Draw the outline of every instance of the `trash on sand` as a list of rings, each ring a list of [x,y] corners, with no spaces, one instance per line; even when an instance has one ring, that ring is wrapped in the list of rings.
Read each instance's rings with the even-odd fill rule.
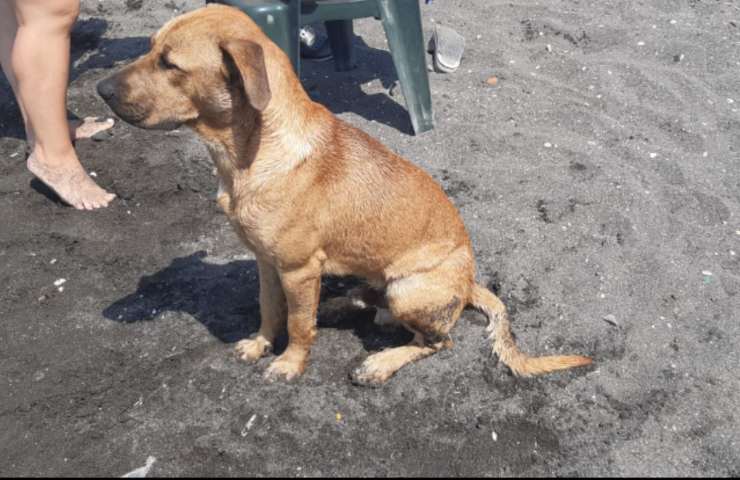
[[[498,81],[498,78],[495,76],[490,76],[486,81],[487,84],[493,86],[497,85]]]
[[[492,440],[495,442],[497,442],[498,438],[498,436],[496,432],[494,431],[492,431]]]
[[[66,283],[67,280],[63,278],[59,278],[54,282],[54,286],[59,287]]]
[[[53,265],[58,261],[56,260],[58,259],[54,258],[52,260],[51,258],[50,264]]]
[[[152,456],[148,456],[145,466],[136,469],[122,476],[121,478],[146,478],[155,462],[156,462],[156,458]]]
[[[714,280],[713,272],[706,270],[701,272],[704,277],[704,284],[711,284]]]
[[[342,414],[340,413],[336,413],[336,420],[337,422],[341,422],[343,418]]]
[[[451,73],[455,71],[459,68],[465,47],[465,39],[453,29],[439,25],[435,25],[428,47],[428,51],[433,54],[433,62],[434,70],[441,73]]]
[[[245,426],[241,431],[240,433],[242,437],[246,437],[248,433],[252,428],[253,427],[256,420],[257,416],[256,414],[253,414],[251,418],[248,421]]]
[[[614,326],[619,326],[619,324],[616,318],[613,314],[608,314],[601,318],[605,321]]]

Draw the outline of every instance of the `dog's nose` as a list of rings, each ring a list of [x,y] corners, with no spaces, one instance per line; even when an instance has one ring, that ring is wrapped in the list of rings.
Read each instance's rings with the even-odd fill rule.
[[[97,90],[99,95],[107,102],[109,102],[115,98],[116,94],[116,87],[115,82],[113,78],[108,78],[103,80],[97,84]]]

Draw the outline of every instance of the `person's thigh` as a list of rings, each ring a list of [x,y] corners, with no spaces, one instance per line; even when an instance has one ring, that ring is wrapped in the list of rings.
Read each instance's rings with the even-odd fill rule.
[[[79,14],[80,8],[80,0],[11,0],[9,3],[13,4],[15,11],[17,22],[20,27],[27,26],[44,26],[52,28],[65,28],[70,29]]]

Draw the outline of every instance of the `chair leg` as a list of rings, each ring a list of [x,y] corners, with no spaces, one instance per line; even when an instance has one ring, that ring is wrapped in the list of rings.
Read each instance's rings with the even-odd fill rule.
[[[353,44],[354,37],[352,20],[337,20],[324,22],[325,24],[335,64],[335,70],[339,72],[353,70],[356,66]]]
[[[433,128],[434,124],[430,89],[426,61],[420,10],[418,0],[378,0],[379,9],[395,66],[411,119],[414,132],[418,134]]]

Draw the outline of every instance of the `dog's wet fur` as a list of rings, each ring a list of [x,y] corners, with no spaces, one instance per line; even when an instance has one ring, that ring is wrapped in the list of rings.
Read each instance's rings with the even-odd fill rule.
[[[307,96],[286,55],[242,12],[226,6],[209,6],[171,20],[152,39],[150,52],[99,84],[99,94],[122,119],[141,128],[169,130],[184,125],[193,129],[208,147],[218,171],[220,183],[218,201],[244,244],[255,253],[259,269],[261,324],[258,334],[237,344],[236,351],[243,360],[255,361],[269,353],[277,336],[287,331],[289,338],[287,350],[273,361],[265,375],[268,379],[293,380],[304,372],[315,337],[321,275],[355,275],[366,279],[368,288],[348,301],[388,310],[393,320],[415,334],[412,343],[373,354],[352,374],[356,384],[381,385],[403,366],[452,346],[449,334],[465,306],[473,306],[489,316],[494,352],[516,375],[527,376],[591,364],[591,359],[579,356],[530,357],[516,349],[504,304],[491,292],[475,282],[475,264],[470,240],[459,213],[436,182],[425,172],[386,148],[373,138],[337,118]]]

